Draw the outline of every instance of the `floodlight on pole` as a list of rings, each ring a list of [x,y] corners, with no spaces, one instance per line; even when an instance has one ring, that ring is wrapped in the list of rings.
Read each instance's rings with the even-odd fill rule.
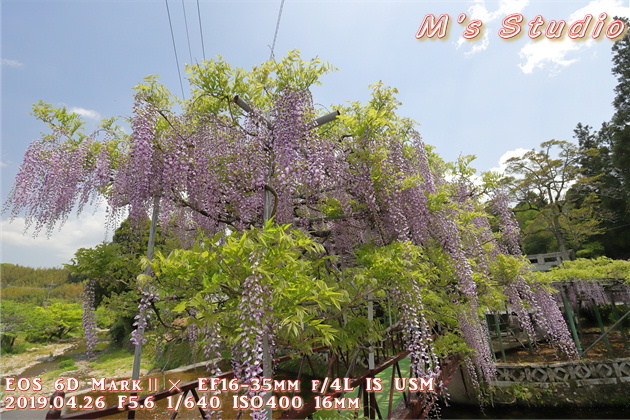
[[[233,100],[233,102],[239,106],[242,109],[250,115],[253,111],[250,105],[245,101],[238,95],[236,95]],[[272,125],[271,124],[267,119],[263,117],[264,120],[268,129],[270,130],[272,129]]]
[[[236,95],[233,100],[234,103],[236,104],[246,112],[249,113],[253,112],[252,111],[252,109],[249,104],[245,101],[238,95]]]
[[[340,111],[337,110],[318,118],[315,120],[316,126],[317,127],[321,126],[329,122],[333,121],[336,117],[340,115]]]
[[[340,111],[337,110],[316,119],[315,122],[315,127],[319,127],[334,120],[338,116],[340,115]],[[233,102],[237,105],[247,113],[249,114],[253,111],[250,105],[238,95],[233,98]],[[265,119],[266,122],[269,129],[272,127],[270,122]]]

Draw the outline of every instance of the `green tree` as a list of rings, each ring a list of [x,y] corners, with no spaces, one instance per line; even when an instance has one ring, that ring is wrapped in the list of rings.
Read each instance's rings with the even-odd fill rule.
[[[253,298],[264,313],[257,315],[263,318],[272,314],[281,329],[276,330],[278,343],[283,346],[298,344],[299,348],[305,351],[322,344],[330,345],[338,335],[340,326],[336,324],[337,316],[333,313],[341,311],[341,305],[348,303],[348,293],[335,277],[326,274],[325,265],[329,262],[329,258],[321,258],[324,248],[304,233],[296,230],[289,231],[287,226],[276,226],[268,222],[264,229],[253,229],[227,237],[223,245],[215,245],[222,235],[207,240],[193,250],[176,250],[167,258],[158,252],[153,267],[158,278],[160,291],[165,294],[178,294],[180,302],[173,310],[177,313],[185,313],[201,329],[210,323],[219,326],[231,345],[241,338],[250,321],[253,326],[263,327],[265,321],[257,317],[255,309],[244,318],[241,302],[258,281],[265,295]],[[187,284],[183,287],[181,280],[187,278]],[[269,312],[265,305],[274,311]]]
[[[615,111],[610,124],[611,126],[612,160],[619,174],[623,180],[626,193],[626,197],[630,197],[630,32],[628,32],[624,38],[619,41],[614,43],[612,47],[613,57],[613,62],[612,73],[617,77],[618,83],[614,90],[615,96],[613,103]]]
[[[595,192],[601,201],[601,207],[609,214],[602,225],[603,233],[594,238],[604,249],[606,255],[615,258],[630,258],[630,33],[612,45],[612,73],[616,76],[618,83],[614,90],[615,96],[613,102],[615,112],[610,121],[603,124],[599,131],[593,131],[591,127],[578,124],[574,135],[582,148],[594,148],[600,151],[598,155],[585,156],[580,163],[585,174],[589,176],[600,174],[595,182],[583,185],[585,188]]]
[[[76,303],[55,302],[45,307],[36,307],[29,311],[28,315],[25,321],[25,327],[24,331],[27,338],[31,341],[47,341],[64,338],[70,333],[80,328],[82,319],[82,309],[80,304]]]
[[[537,209],[532,209],[529,203],[519,203],[514,208],[515,215],[520,227],[523,232],[528,232],[521,239],[521,245],[523,253],[527,255],[549,253],[559,249],[554,235],[545,228],[544,223],[544,219],[537,217],[539,213]]]
[[[583,202],[583,198],[595,194],[600,201],[603,218],[601,226],[603,232],[592,237],[588,242],[584,244],[584,248],[578,256],[587,257],[603,254],[613,257],[618,257],[622,255],[622,249],[627,248],[628,241],[627,234],[623,229],[624,225],[628,223],[625,213],[626,201],[621,178],[612,161],[611,146],[611,126],[604,123],[599,131],[595,131],[589,126],[584,126],[578,122],[574,137],[578,142],[581,149],[595,149],[599,153],[585,154],[580,160],[580,165],[585,176],[590,177],[591,181],[577,184],[570,189],[568,195],[580,208],[589,204]]]
[[[591,281],[601,281],[620,280],[627,283],[630,282],[630,261],[619,260],[615,260],[605,257],[598,257],[600,258],[588,259],[580,258],[563,264],[547,272],[541,272],[536,274],[542,277],[547,278],[549,282],[556,281],[586,280]]]
[[[25,323],[29,313],[30,306],[11,300],[3,299],[0,303],[0,343],[2,351],[11,351],[12,348],[19,334],[24,332],[26,327]]]
[[[35,305],[43,305],[47,299],[62,298],[73,299],[79,296],[68,283],[68,270],[57,268],[33,268],[12,264],[4,263],[1,265],[2,279],[2,300],[7,299],[14,300]]]
[[[137,289],[136,278],[141,269],[140,259],[146,252],[148,237],[148,220],[144,226],[133,227],[129,220],[125,220],[115,231],[111,242],[105,242],[92,248],[80,248],[75,254],[70,264],[65,265],[71,276],[75,281],[84,281],[89,279],[94,281],[95,297],[95,309],[102,305],[106,307],[111,315],[108,326],[110,336],[117,345],[128,343],[137,309],[140,296]],[[172,239],[166,239],[159,228],[155,247],[167,253],[174,247],[176,242]]]
[[[521,156],[512,158],[507,161],[507,173],[516,176],[511,179],[512,190],[521,209],[535,211],[536,215],[523,232],[526,235],[534,235],[546,231],[552,234],[564,259],[570,259],[569,248],[580,248],[589,237],[600,233],[602,216],[599,205],[599,199],[595,193],[589,192],[579,201],[583,206],[566,194],[571,188],[581,184],[592,183],[597,176],[586,176],[579,163],[583,156],[598,153],[593,149],[582,149],[567,141],[552,140],[541,143],[540,150],[532,149]]]

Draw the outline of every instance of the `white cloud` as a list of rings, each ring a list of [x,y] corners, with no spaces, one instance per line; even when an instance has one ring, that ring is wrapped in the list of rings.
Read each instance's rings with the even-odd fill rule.
[[[630,6],[623,6],[621,0],[595,0],[582,8],[577,10],[570,16],[569,21],[573,21],[584,18],[585,14],[592,14],[595,20],[602,12],[606,12],[611,20],[615,16],[630,17]]]
[[[469,12],[473,15],[473,19],[480,19],[485,24],[494,21],[498,19],[502,19],[506,16],[513,13],[521,13],[524,9],[529,4],[529,0],[502,0],[500,1],[497,9],[491,12],[485,6],[485,0],[476,0],[474,5],[469,8]]]
[[[2,59],[2,65],[11,67],[16,68],[23,66],[23,63],[19,62],[18,60],[8,59]]]
[[[458,49],[463,45],[469,45],[470,49],[465,54],[468,56],[473,55],[479,52],[486,50],[489,45],[489,34],[491,31],[487,25],[498,19],[502,19],[506,16],[512,13],[521,13],[529,3],[529,0],[499,0],[498,8],[493,11],[488,10],[485,0],[475,0],[473,5],[468,10],[467,19],[464,23],[464,25],[472,20],[477,19],[483,22],[482,31],[482,36],[481,40],[476,39],[472,40],[467,40],[460,36],[457,42]]]
[[[6,162],[0,161],[0,168],[8,167],[8,164]]]
[[[548,67],[554,75],[560,72],[562,68],[566,67],[578,61],[577,58],[570,59],[566,58],[569,53],[579,51],[586,48],[589,41],[578,43],[573,40],[553,40],[544,39],[533,43],[529,43],[522,48],[518,55],[526,62],[523,64],[518,64],[519,68],[526,74],[530,74],[536,69],[541,69]]]
[[[500,157],[498,162],[499,166],[490,169],[490,171],[499,173],[500,174],[504,174],[507,166],[506,162],[511,158],[516,157],[520,157],[530,150],[520,148],[516,148],[518,149],[507,151]]]
[[[105,224],[107,216],[104,209],[100,209],[95,212],[84,212],[78,218],[71,216],[61,229],[54,231],[48,239],[45,232],[41,232],[37,237],[33,237],[32,231],[24,232],[25,218],[17,217],[11,222],[3,219],[0,223],[0,230],[2,234],[2,262],[17,264],[34,267],[47,267],[60,266],[64,263],[68,263],[78,249],[93,247],[106,240],[106,231]],[[107,235],[111,238],[111,231]]]
[[[530,74],[536,69],[548,68],[552,74],[556,74],[566,67],[578,61],[578,58],[568,58],[569,54],[586,50],[594,45],[594,40],[589,35],[595,25],[596,21],[602,12],[608,13],[609,24],[614,16],[630,16],[630,6],[622,6],[621,0],[596,0],[572,13],[566,21],[568,26],[573,22],[584,19],[587,14],[591,14],[593,18],[586,38],[582,41],[574,40],[565,35],[562,39],[556,40],[543,39],[530,42],[521,49],[519,56],[525,61],[518,67],[526,74]],[[606,36],[602,34],[601,38]]]
[[[471,44],[471,49],[464,54],[467,56],[471,56],[479,52],[486,50],[489,45],[489,39],[488,32],[485,32],[481,41],[473,41]]]
[[[97,111],[91,110],[86,109],[78,107],[72,107],[71,109],[70,107],[70,112],[77,114],[83,117],[96,120],[100,120],[101,118],[100,114]]]

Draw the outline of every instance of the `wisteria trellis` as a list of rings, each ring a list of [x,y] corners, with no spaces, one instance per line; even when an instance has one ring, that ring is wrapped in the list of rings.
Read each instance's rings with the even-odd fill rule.
[[[309,88],[326,69],[315,70],[317,59],[305,64],[293,54],[283,61],[264,63],[277,77],[251,72],[249,85],[243,81],[243,73],[226,68],[221,61],[207,62],[191,67],[194,100],[180,103],[183,112],[176,115],[166,105],[170,96],[153,82],[140,86],[136,94],[129,136],[114,135],[110,125],[103,135],[77,136],[58,123],[51,134],[30,144],[5,207],[14,217],[23,212],[38,231],[64,221],[77,205],[79,210],[98,196],[106,201],[112,219],[127,214],[136,222],[146,219],[157,196],[160,202],[160,225],[191,243],[200,231],[209,237],[222,232],[236,232],[262,225],[263,190],[274,192],[274,223],[289,224],[322,244],[327,255],[337,257],[336,269],[348,273],[358,268],[355,253],[361,246],[383,247],[396,242],[406,242],[422,250],[441,285],[440,304],[424,299],[428,282],[389,280],[376,288],[382,292],[391,289],[401,318],[416,373],[435,377],[440,371],[431,338],[439,312],[448,307],[457,321],[440,320],[440,325],[456,332],[469,347],[468,364],[483,381],[492,381],[494,370],[482,314],[489,309],[487,295],[501,293],[518,314],[526,331],[533,336],[535,322],[565,353],[574,354],[564,320],[548,292],[530,281],[524,273],[499,280],[495,278],[497,255],[503,255],[510,265],[519,266],[518,230],[504,196],[499,191],[493,200],[502,232],[492,233],[482,202],[464,176],[445,178],[446,172],[458,172],[435,156],[422,140],[411,121],[397,116],[394,91],[378,84],[373,87],[373,98],[367,105],[353,104],[345,108],[335,127],[315,128],[316,111]],[[242,380],[259,375],[261,330],[277,331],[283,328],[270,313],[275,309],[268,298],[270,292],[253,271],[238,288],[242,341],[235,347],[233,363]],[[240,115],[231,102],[233,92],[242,92],[248,85],[254,111]],[[201,325],[199,337],[213,337],[206,347],[207,354],[216,353],[216,344],[226,332],[215,325]],[[158,301],[160,290],[143,297],[137,323],[144,325],[148,299]],[[363,303],[350,299],[354,310]],[[534,308],[532,319],[525,308]]]

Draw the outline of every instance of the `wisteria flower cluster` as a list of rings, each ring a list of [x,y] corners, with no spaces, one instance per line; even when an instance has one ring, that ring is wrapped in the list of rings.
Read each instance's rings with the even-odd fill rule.
[[[131,337],[131,341],[134,345],[138,345],[140,343],[144,344],[147,340],[144,336],[144,330],[146,329],[150,315],[149,309],[152,302],[156,302],[160,300],[159,295],[152,285],[148,285],[141,293],[141,297],[139,307],[139,313],[134,317],[135,321],[132,325],[136,327],[132,332]]]
[[[412,284],[411,291],[395,289],[394,294],[401,309],[401,317],[404,325],[403,330],[406,346],[410,353],[411,365],[410,365],[412,377],[434,378],[437,384],[440,377],[440,365],[439,360],[433,351],[431,334],[429,325],[423,313],[424,309],[422,303],[420,290],[417,284]]]
[[[34,141],[28,147],[3,211],[11,210],[11,214],[14,219],[24,210],[27,230],[33,223],[35,236],[43,227],[49,235],[58,221],[64,222],[73,211],[76,205],[80,209],[98,195],[90,176],[92,169],[84,164],[94,142],[89,138],[79,143],[69,143],[63,141],[62,133],[57,133],[57,138]]]
[[[243,282],[243,295],[239,304],[240,336],[233,349],[232,367],[236,378],[245,384],[249,384],[253,378],[263,378],[263,342],[266,335],[270,345],[270,352],[273,348],[273,326],[271,322],[271,314],[273,309],[271,305],[271,294],[267,287],[261,282],[263,275],[255,272],[258,262],[255,254],[252,258],[252,265],[253,273]],[[252,418],[261,420],[265,418],[264,410],[252,410]],[[250,395],[256,395],[251,390]]]
[[[533,289],[523,276],[517,276],[512,282],[505,286],[504,291],[511,309],[515,312],[523,330],[527,333],[532,344],[537,341],[535,330],[536,326],[542,330],[550,340],[551,344],[557,347],[568,357],[577,358],[577,349],[572,339],[561,311],[551,292],[544,288],[540,287]],[[513,214],[509,209],[506,191],[499,190],[495,195],[493,202],[495,210],[498,214],[501,227],[503,233],[502,240],[499,245],[503,253],[511,254],[517,257],[522,256],[518,241],[520,230]]]
[[[88,355],[96,349],[97,337],[95,311],[94,305],[95,293],[94,289],[95,285],[94,280],[87,280],[84,285],[83,302],[83,311],[82,322],[84,335],[86,342],[87,351]]]
[[[220,361],[223,359],[220,351],[222,340],[219,327],[215,324],[209,324],[200,330],[203,336],[202,345],[203,352],[206,362],[206,368],[210,377],[218,377],[223,373],[220,367]],[[220,419],[222,414],[221,409],[216,410],[207,410],[206,415],[206,419],[215,418]],[[212,391],[212,395],[218,395],[222,392],[220,390]]]

